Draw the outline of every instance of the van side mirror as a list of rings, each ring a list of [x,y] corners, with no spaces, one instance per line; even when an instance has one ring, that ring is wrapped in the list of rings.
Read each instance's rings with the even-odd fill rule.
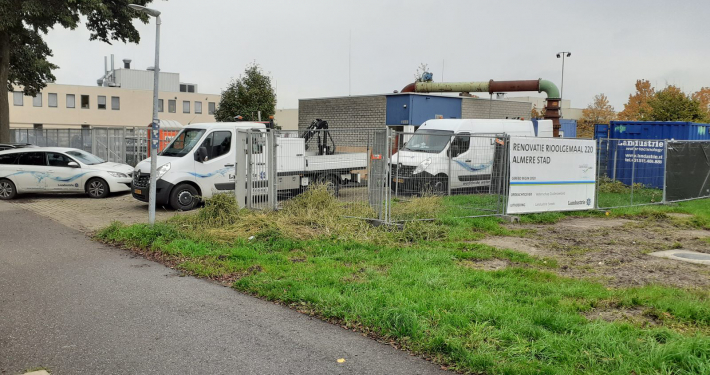
[[[200,147],[195,151],[194,156],[194,160],[198,162],[202,163],[207,160],[208,154],[207,156],[207,151],[206,147]]]
[[[68,163],[67,166],[73,168],[78,168],[80,167],[78,163],[74,161],[72,161]]]

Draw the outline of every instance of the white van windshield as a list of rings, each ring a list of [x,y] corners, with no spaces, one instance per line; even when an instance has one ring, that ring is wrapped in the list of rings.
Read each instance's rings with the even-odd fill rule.
[[[436,153],[443,151],[449,142],[453,133],[452,131],[436,130],[425,130],[423,131],[417,131],[405,145],[402,150],[419,152]]]
[[[181,157],[189,153],[195,146],[201,138],[205,131],[204,129],[183,129],[173,140],[160,154],[162,156]]]

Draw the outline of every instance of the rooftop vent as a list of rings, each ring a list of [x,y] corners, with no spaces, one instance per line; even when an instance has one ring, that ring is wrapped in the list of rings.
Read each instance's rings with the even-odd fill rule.
[[[124,69],[130,69],[130,65],[132,60],[130,59],[124,59],[122,60],[124,64]]]

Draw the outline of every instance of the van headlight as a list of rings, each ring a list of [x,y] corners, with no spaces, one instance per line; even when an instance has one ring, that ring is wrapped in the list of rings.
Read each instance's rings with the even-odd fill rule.
[[[413,173],[414,174],[418,174],[424,172],[428,166],[432,163],[432,159],[431,158],[427,158],[418,165],[415,169]]]
[[[129,176],[123,173],[110,171],[109,170],[108,174],[113,177],[116,178],[128,178]]]
[[[170,162],[157,168],[156,172],[157,172],[156,176],[156,180],[161,178],[166,172],[170,170],[171,166]]]

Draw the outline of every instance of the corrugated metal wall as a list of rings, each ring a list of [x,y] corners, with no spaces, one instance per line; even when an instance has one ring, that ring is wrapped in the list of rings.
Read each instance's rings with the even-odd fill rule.
[[[702,124],[690,122],[659,122],[627,121],[612,121],[610,124],[610,133],[609,137],[613,139],[660,139],[691,140],[710,140],[710,124]]]

